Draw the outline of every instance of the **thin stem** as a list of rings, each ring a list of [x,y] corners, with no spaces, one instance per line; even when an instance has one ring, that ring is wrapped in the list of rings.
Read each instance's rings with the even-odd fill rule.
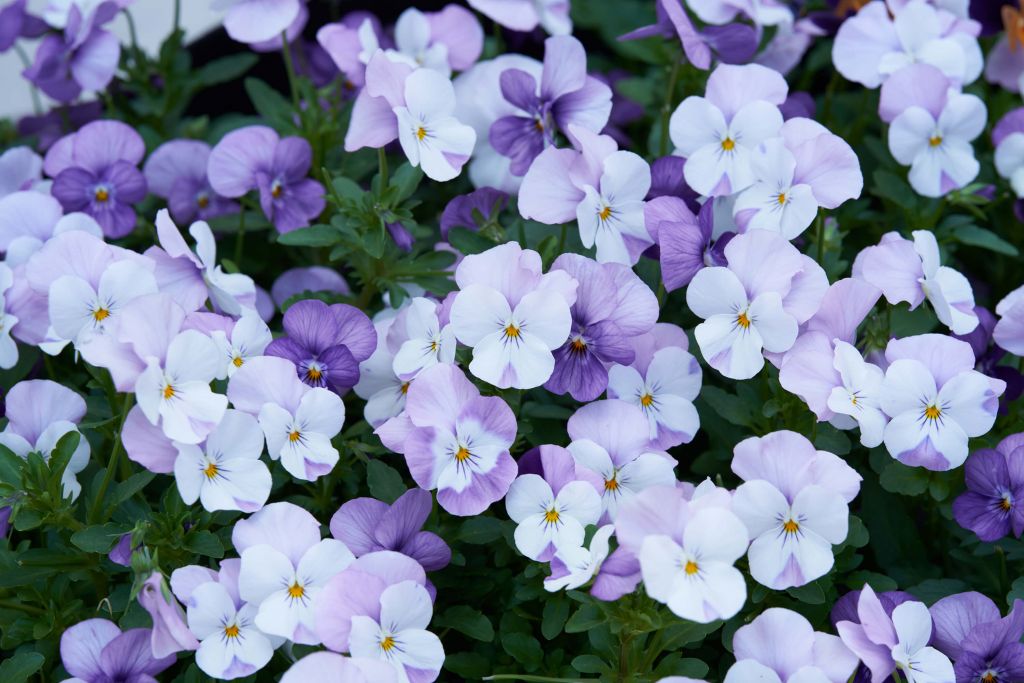
[[[242,260],[245,234],[245,216],[246,210],[244,206],[240,207],[238,232],[237,234],[235,243],[234,258],[235,265],[240,269]]]
[[[128,9],[122,10],[126,17],[129,29],[130,36],[133,53],[133,61],[137,66],[140,51],[135,23],[132,14]]]
[[[29,80],[30,90],[30,94],[32,101],[34,113],[39,116],[44,112],[38,90],[34,84]],[[15,43],[14,48],[25,69],[29,69],[32,63],[24,49],[20,44]]]
[[[176,33],[180,28],[180,20],[181,0],[174,0],[173,28]]]
[[[89,523],[93,524],[97,522],[102,511],[105,494],[113,479],[117,461],[123,448],[122,433],[128,414],[134,402],[134,394],[128,392],[124,399],[120,423],[116,434],[109,461],[91,510],[88,516]]]
[[[561,227],[561,233],[559,241],[558,250],[558,254],[564,253],[567,239],[568,225],[569,224],[565,223]]]
[[[669,122],[672,110],[672,106],[676,84],[681,70],[682,60],[678,55],[674,62],[669,78],[668,85],[661,115],[661,135],[659,143],[659,156],[663,156],[667,155],[669,135]]]
[[[297,77],[295,72],[288,39],[285,30],[282,33],[282,53],[285,64],[293,105],[297,114],[301,115],[301,110],[299,94],[297,84]]]
[[[823,212],[819,211],[816,221],[817,258],[818,264],[823,265],[824,250],[824,216]]]
[[[44,615],[48,612],[43,609],[26,605],[19,601],[0,600],[0,609],[9,609],[23,612],[28,614],[39,615]]]
[[[380,190],[382,194],[385,191],[389,185],[389,175],[387,158],[384,148],[381,146],[378,150],[378,154],[379,172],[381,180],[380,183]]]
[[[893,680],[897,683],[903,683],[903,676],[899,672],[899,668],[893,670],[892,676]]]

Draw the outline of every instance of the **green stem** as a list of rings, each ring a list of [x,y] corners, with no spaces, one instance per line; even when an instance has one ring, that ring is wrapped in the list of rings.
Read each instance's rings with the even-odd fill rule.
[[[176,32],[180,29],[180,18],[181,0],[174,0],[173,30]]]
[[[301,109],[298,89],[297,84],[297,77],[295,72],[286,31],[282,31],[282,53],[285,64],[293,105],[297,114],[301,115]]]
[[[892,677],[896,683],[903,683],[903,676],[899,672],[899,668],[893,670]]]
[[[567,242],[568,223],[562,225],[561,229],[561,233],[558,246],[558,253],[561,254],[565,252],[566,240]]]
[[[246,210],[244,206],[240,207],[238,232],[237,234],[235,243],[234,258],[235,265],[241,270],[245,233],[245,214]]]
[[[380,192],[383,193],[389,185],[389,172],[387,158],[383,146],[378,149],[378,158],[380,179]]]
[[[668,150],[669,132],[669,122],[672,111],[672,105],[674,98],[674,93],[676,85],[681,69],[682,60],[677,56],[674,62],[669,78],[667,90],[661,114],[661,138],[659,144],[659,156],[665,156]]]
[[[588,683],[599,680],[597,679],[565,678],[557,678],[533,675],[517,674],[497,674],[485,677],[481,680],[490,681],[502,680],[521,681],[536,683]]]
[[[9,609],[24,612],[28,614],[39,615],[45,615],[47,610],[26,605],[18,601],[0,600],[0,609]]]
[[[133,55],[133,62],[138,66],[138,57],[141,51],[139,47],[136,28],[132,14],[128,9],[124,9],[123,12],[125,14],[129,29]]]
[[[89,523],[94,524],[98,521],[103,509],[103,503],[106,492],[112,481],[119,456],[123,447],[123,443],[121,435],[129,412],[134,402],[134,394],[128,392],[124,399],[120,423],[115,438],[107,468],[88,517]]]
[[[823,212],[819,211],[816,220],[817,259],[818,264],[823,266],[824,248],[824,216]]]
[[[29,82],[30,88],[30,93],[34,112],[37,116],[43,114],[43,109],[38,90],[35,85]],[[25,69],[31,68],[31,61],[21,45],[15,43],[14,48]]]

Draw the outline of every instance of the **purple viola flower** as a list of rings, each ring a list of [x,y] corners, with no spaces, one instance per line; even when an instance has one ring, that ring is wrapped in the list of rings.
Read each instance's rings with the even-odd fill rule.
[[[73,105],[56,108],[42,115],[36,116],[27,116],[20,119],[17,125],[18,134],[22,136],[34,136],[38,141],[37,147],[40,152],[44,152],[65,135],[66,127],[76,130],[93,121],[100,119],[103,114],[102,103],[95,101]]]
[[[559,131],[571,136],[568,125],[574,124],[597,133],[607,123],[611,110],[611,88],[586,73],[586,56],[582,43],[570,36],[554,36],[545,40],[545,56],[539,87],[533,75],[518,68],[505,69],[500,75],[500,89],[505,100],[519,109],[521,113],[501,117],[490,126],[489,142],[497,152],[511,160],[510,168],[512,175],[523,176],[539,153],[555,142],[555,134]]]
[[[92,216],[102,228],[106,237],[117,238],[129,234],[135,227],[136,215],[133,205],[145,198],[147,190],[146,179],[137,167],[145,153],[145,145],[140,135],[131,127],[118,121],[104,120],[89,123],[78,131],[64,137],[51,147],[44,158],[44,171],[54,179],[51,191],[67,212],[80,211]]]
[[[151,616],[153,623],[151,634],[151,648],[154,657],[165,657],[181,651],[190,651],[198,649],[199,643],[186,624],[184,611],[173,595],[162,574],[154,571],[143,584],[138,596],[139,603]]]
[[[1024,432],[1006,437],[995,449],[985,449],[974,452],[967,461],[965,467],[965,480],[967,488],[953,503],[954,518],[961,527],[971,530],[983,541],[990,542],[998,540],[1011,533],[1019,539],[1024,531]]]
[[[486,222],[490,220],[493,215],[500,214],[508,204],[509,194],[491,187],[483,187],[467,194],[456,196],[447,203],[440,219],[440,229],[442,238],[446,240],[451,229],[455,227],[462,227],[475,232],[483,226],[477,222],[476,213]]]
[[[10,527],[10,520],[13,510],[12,506],[0,507],[0,538],[6,538],[8,532]]]
[[[377,551],[388,550],[397,551],[414,559],[427,571],[437,571],[447,566],[451,558],[451,551],[443,539],[431,532],[420,530],[432,508],[432,496],[422,489],[410,489],[403,494],[391,505],[372,498],[358,498],[344,503],[330,520],[331,535],[343,542],[358,557]]]
[[[345,304],[328,305],[319,300],[307,299],[296,303],[284,314],[283,325],[286,336],[273,340],[265,350],[266,355],[286,358],[295,364],[300,380],[313,387],[325,387],[340,395],[356,384],[359,378],[359,364],[372,354],[376,346],[376,332],[368,317],[358,309]]]
[[[281,138],[270,128],[263,126],[249,126],[228,133],[214,148],[210,154],[207,169],[208,179],[213,190],[224,197],[235,198],[240,197],[255,189],[259,191],[260,203],[264,213],[281,234],[306,226],[323,211],[325,204],[323,185],[307,177],[312,162],[312,150],[308,142],[297,136]]]
[[[100,27],[115,17],[120,8],[113,2],[103,2],[84,15],[79,5],[72,5],[63,34],[52,34],[43,38],[38,47],[34,61],[23,73],[24,77],[53,99],[66,103],[74,101],[85,91],[92,92],[105,89],[114,76],[120,56],[120,44],[116,36]]]
[[[31,14],[26,11],[27,0],[14,0],[0,9],[0,53],[5,52],[11,48],[19,37],[25,37],[34,38],[43,35],[49,28],[43,20]]]
[[[1020,642],[1024,632],[1024,601],[1015,600],[1009,614],[1002,618],[999,609],[993,601],[980,593],[968,592],[942,598],[930,608],[934,624],[933,643],[935,647],[955,661],[956,683],[998,682],[1024,680],[1024,645]]]
[[[177,223],[189,223],[197,219],[206,220],[238,211],[238,205],[214,192],[207,179],[207,165],[211,150],[210,146],[200,140],[170,140],[154,150],[144,164],[143,171],[151,193],[166,200],[172,216]]]
[[[709,266],[724,266],[727,262],[724,249],[734,235],[733,231],[715,235],[715,199],[708,200],[695,216],[684,200],[674,196],[662,196],[646,203],[644,211],[646,228],[658,242],[662,275],[666,288],[670,292],[688,285],[699,270]]]
[[[658,0],[656,5],[657,19],[655,24],[641,27],[622,36],[618,40],[631,40],[659,36],[670,39],[676,36],[680,41],[687,59],[699,69],[709,70],[713,56],[723,63],[739,64],[748,63],[757,50],[760,35],[753,27],[739,22],[719,26],[710,25],[701,31],[697,30],[680,0]]]
[[[351,291],[346,281],[337,271],[321,266],[291,268],[277,277],[271,288],[271,296],[274,304],[281,308],[291,298],[304,292],[328,292],[346,296],[350,295]]]
[[[554,352],[555,368],[543,387],[556,394],[568,393],[577,401],[588,402],[599,397],[608,386],[608,363],[627,365],[633,362],[634,352],[628,340],[649,331],[658,319],[658,302],[653,292],[627,266],[613,263],[600,264],[586,257],[574,254],[562,254],[552,265],[552,270],[563,270],[579,282],[576,301],[570,309],[572,325],[568,339]]]
[[[966,335],[951,335],[970,344],[976,358],[976,369],[984,374],[1003,380],[1006,384],[1006,390],[1000,398],[999,415],[1008,414],[1009,405],[1024,393],[1024,374],[1012,366],[999,363],[1007,353],[994,340],[994,333],[998,322],[995,316],[987,309],[976,305],[974,311],[979,321],[978,327]]]
[[[76,682],[87,683],[150,683],[156,680],[154,677],[175,663],[175,657],[171,655],[161,658],[154,657],[150,646],[151,630],[142,628],[123,631],[111,621],[96,618],[83,621],[67,629],[61,637],[60,648],[61,657],[64,667]]]
[[[134,550],[132,546],[132,533],[126,533],[121,535],[118,541],[108,554],[108,559],[112,562],[121,566],[127,567],[131,567],[131,558]]]

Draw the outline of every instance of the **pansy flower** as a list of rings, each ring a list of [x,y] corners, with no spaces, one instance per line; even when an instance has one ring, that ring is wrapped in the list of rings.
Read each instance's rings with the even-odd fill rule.
[[[954,518],[961,527],[971,530],[982,540],[988,542],[996,541],[1012,533],[1017,538],[1024,532],[1024,435],[1014,434],[1003,439],[994,450],[986,449],[975,451],[967,460],[965,467],[965,482],[968,489],[953,501]]]

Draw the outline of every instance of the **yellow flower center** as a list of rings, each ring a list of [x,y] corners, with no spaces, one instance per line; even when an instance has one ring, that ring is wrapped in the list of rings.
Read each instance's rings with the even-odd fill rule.
[[[506,337],[511,338],[518,338],[520,335],[520,328],[513,323],[509,323],[506,327],[504,331]]]
[[[619,484],[616,477],[614,476],[610,479],[605,480],[604,485],[605,490],[610,492],[617,491],[619,487]]]
[[[455,459],[459,462],[463,462],[471,457],[471,452],[464,446],[460,446],[454,455]]]
[[[96,322],[100,322],[104,320],[110,316],[110,312],[107,308],[100,307],[93,312],[93,317]]]
[[[232,624],[224,627],[224,633],[227,638],[239,638],[239,628],[236,624]]]
[[[778,194],[777,198],[777,202],[779,205],[783,205],[786,203],[787,199],[787,195],[783,192]]]
[[[381,649],[385,652],[390,652],[395,646],[395,639],[391,636],[386,636],[381,640],[380,645]]]
[[[799,524],[793,519],[789,519],[784,523],[783,528],[784,532],[788,534],[794,534],[798,532],[799,528]]]
[[[209,197],[205,194],[200,194],[197,198],[197,204],[199,208],[203,209],[207,208],[210,202]]]
[[[942,144],[943,140],[943,137],[939,135],[934,135],[929,138],[929,145],[932,147],[936,147]]]
[[[560,517],[559,512],[553,508],[546,511],[544,518],[547,524],[554,524],[558,522]]]
[[[288,436],[289,441],[293,443],[299,441],[301,437],[301,433],[297,430],[293,430],[295,431],[290,432]]]
[[[323,374],[320,368],[316,366],[311,366],[307,368],[306,373],[307,379],[312,382],[319,381],[322,377]]]
[[[273,198],[280,198],[283,193],[283,185],[279,182],[275,181],[272,185],[271,190],[271,194]]]
[[[727,151],[732,151],[735,147],[735,141],[728,137],[721,141],[721,146],[722,150]]]
[[[422,140],[426,137],[427,133],[426,129],[421,126],[416,129],[415,134],[418,140]]]
[[[937,420],[941,415],[941,410],[938,406],[934,405],[930,405],[925,408],[924,417],[929,420]]]
[[[534,127],[536,131],[543,132],[544,130],[544,124],[542,120],[538,118],[534,120]]]
[[[998,683],[998,679],[994,673],[989,671],[983,675],[981,679],[982,683]]]
[[[582,354],[586,349],[587,344],[581,337],[577,337],[572,339],[570,343],[570,351],[577,354]]]
[[[296,580],[287,590],[289,596],[293,599],[301,599],[305,594],[304,589]]]
[[[232,361],[233,365],[237,368],[237,367],[241,367],[244,363],[244,359],[239,355],[240,356],[235,356]]]
[[[684,572],[688,575],[692,575],[696,574],[699,570],[698,566],[693,560],[688,560],[684,567]]]
[[[209,462],[203,471],[204,475],[209,479],[212,479],[216,477],[218,473],[218,468],[216,464],[212,462]]]
[[[175,390],[172,385],[168,384],[164,388],[162,393],[164,400],[169,400],[175,396]]]
[[[1004,5],[1001,9],[1003,24],[1008,38],[1008,42],[1011,53],[1015,52],[1021,45],[1024,45],[1024,15],[1018,9],[1008,5]]]
[[[402,394],[407,394],[409,389],[410,383],[411,382],[405,382],[401,385],[400,390]]]
[[[1009,511],[1012,507],[1012,501],[1009,495],[1007,494],[1002,497],[1002,498],[999,504],[1000,508],[1005,511]]]
[[[640,401],[641,406],[646,408],[651,406],[654,401],[653,395],[646,393],[641,396]]]
[[[612,212],[611,207],[606,205],[600,210],[599,215],[600,220],[605,221],[611,216]]]
[[[100,202],[104,202],[108,201],[109,197],[109,193],[106,188],[100,187],[95,190],[94,194],[96,201]]]
[[[750,328],[751,322],[745,311],[738,314],[736,320],[736,324],[740,326],[741,328],[746,329]]]

